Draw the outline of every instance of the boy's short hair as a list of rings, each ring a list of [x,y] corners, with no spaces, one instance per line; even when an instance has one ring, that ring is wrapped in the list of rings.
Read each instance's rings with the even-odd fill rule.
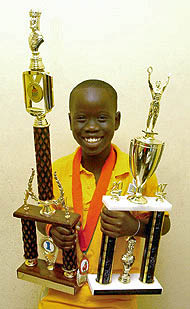
[[[115,89],[108,83],[104,81],[95,79],[88,79],[90,80],[86,80],[80,83],[76,86],[73,89],[70,94],[69,101],[69,108],[71,111],[71,105],[72,97],[75,93],[77,90],[85,88],[103,88],[107,90],[115,102],[115,107],[117,111],[117,93]]]

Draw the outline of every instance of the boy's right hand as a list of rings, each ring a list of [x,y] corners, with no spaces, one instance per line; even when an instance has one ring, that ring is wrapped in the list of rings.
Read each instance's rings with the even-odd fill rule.
[[[76,243],[76,231],[73,229],[71,229],[71,230],[61,226],[53,225],[52,226],[50,230],[50,234],[54,242],[59,248],[67,250],[72,249]]]

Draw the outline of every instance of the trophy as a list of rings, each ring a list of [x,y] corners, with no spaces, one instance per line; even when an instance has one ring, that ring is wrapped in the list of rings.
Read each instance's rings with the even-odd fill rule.
[[[136,233],[127,239],[127,248],[126,253],[122,256],[123,268],[123,274],[112,274],[112,267],[114,254],[114,250],[116,239],[103,235],[98,268],[97,275],[89,275],[88,279],[91,290],[94,295],[111,294],[161,294],[162,288],[154,275],[162,229],[165,211],[170,211],[172,206],[169,202],[165,200],[166,193],[164,191],[166,184],[160,184],[157,189],[156,197],[147,197],[143,196],[143,187],[148,179],[151,177],[156,170],[161,158],[165,143],[155,138],[158,134],[153,131],[158,117],[161,97],[169,82],[170,74],[162,87],[161,81],[156,81],[154,88],[150,79],[153,70],[152,66],[147,69],[148,75],[148,82],[152,97],[145,131],[143,131],[144,136],[132,139],[130,143],[129,158],[130,167],[133,177],[133,184],[130,184],[129,196],[120,196],[119,184],[115,185],[112,190],[111,196],[103,196],[103,203],[109,210],[126,211],[151,211],[151,216],[147,226],[147,230],[143,256],[141,267],[140,274],[129,274],[134,261],[133,251],[135,244],[135,240],[134,236],[137,234],[140,227],[140,222]]]
[[[153,71],[152,67],[147,68],[148,76],[148,81],[152,96],[152,101],[150,105],[150,108],[148,117],[146,131],[142,131],[146,134],[142,137],[138,137],[131,140],[129,154],[130,169],[135,180],[136,186],[136,192],[132,195],[127,198],[132,202],[142,204],[146,204],[147,200],[142,194],[142,190],[144,185],[148,179],[152,176],[156,169],[160,161],[164,147],[164,142],[158,140],[154,137],[158,134],[153,131],[158,117],[161,97],[165,89],[169,82],[170,76],[168,74],[168,79],[165,84],[161,88],[161,81],[156,81],[154,88],[150,80],[150,77]]]
[[[31,33],[29,37],[29,45],[32,52],[32,56],[30,62],[30,70],[23,72],[23,77],[25,104],[26,110],[30,115],[35,117],[33,128],[36,160],[38,191],[38,196],[33,192],[32,183],[34,176],[34,170],[32,170],[32,174],[29,179],[28,186],[25,192],[24,203],[21,207],[14,212],[13,216],[21,219],[23,236],[25,261],[17,270],[17,274],[18,278],[40,284],[72,294],[75,294],[78,288],[76,281],[77,262],[76,249],[76,245],[70,250],[62,249],[63,261],[63,265],[55,263],[58,249],[51,238],[47,236],[42,239],[40,246],[44,260],[38,258],[36,226],[35,222],[40,222],[48,224],[56,224],[67,228],[73,231],[81,216],[75,213],[70,213],[64,199],[64,192],[55,172],[54,177],[59,188],[60,192],[60,197],[55,201],[53,194],[52,169],[51,160],[50,141],[49,124],[46,118],[46,114],[50,112],[54,106],[53,91],[53,79],[51,75],[45,72],[43,63],[38,50],[40,46],[44,41],[42,34],[40,32],[40,20],[41,12],[33,10],[29,11]],[[36,201],[38,206],[28,204],[29,197]],[[59,205],[63,209],[55,209]]]

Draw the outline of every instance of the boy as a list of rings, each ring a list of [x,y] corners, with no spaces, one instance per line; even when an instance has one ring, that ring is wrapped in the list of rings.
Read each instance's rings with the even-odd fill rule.
[[[142,214],[140,221],[135,217],[136,213],[124,212],[111,212],[102,206],[101,199],[103,194],[110,195],[113,183],[116,181],[123,181],[122,195],[127,194],[128,187],[133,178],[128,165],[128,156],[119,150],[117,146],[111,144],[114,133],[119,127],[120,123],[120,112],[117,111],[117,94],[115,90],[111,85],[99,80],[88,80],[81,83],[74,88],[70,95],[69,107],[70,111],[69,116],[70,126],[74,138],[80,146],[74,154],[61,158],[55,162],[53,167],[64,188],[65,199],[67,199],[67,204],[77,212],[79,206],[82,206],[82,230],[87,229],[91,235],[90,240],[84,249],[81,244],[79,232],[79,241],[77,241],[77,254],[79,262],[85,253],[89,261],[89,273],[97,273],[98,261],[101,243],[101,231],[109,236],[117,238],[114,260],[113,271],[120,274],[123,268],[120,259],[126,248],[125,237],[133,235],[138,231],[136,236],[146,237],[146,232],[147,214]],[[122,295],[114,296],[92,296],[87,284],[85,284],[75,296],[73,296],[49,289],[48,295],[39,303],[39,308],[55,309],[64,308],[136,308],[136,304],[135,297]],[[71,235],[67,229],[53,225],[50,230],[50,234],[58,248],[72,248],[76,241],[76,235]],[[157,185],[155,176],[152,176],[145,187],[144,194],[149,196],[154,195]],[[137,237],[137,242],[135,250],[136,262],[133,268],[133,272],[139,272],[139,268],[138,253],[140,249],[140,238]],[[169,229],[169,219],[167,216],[164,223],[163,233],[167,233]],[[60,196],[56,186],[54,191],[55,197]],[[40,231],[45,232],[41,226]]]

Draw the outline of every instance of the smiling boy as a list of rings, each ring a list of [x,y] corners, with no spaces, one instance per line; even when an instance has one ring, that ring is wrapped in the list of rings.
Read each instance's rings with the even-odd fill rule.
[[[89,273],[96,273],[97,271],[101,241],[102,231],[109,236],[117,238],[113,268],[113,272],[121,273],[122,269],[121,257],[125,250],[125,237],[134,235],[138,229],[137,236],[145,237],[146,233],[146,225],[148,221],[148,217],[145,213],[140,220],[140,229],[139,226],[139,219],[135,218],[135,213],[125,212],[112,212],[103,207],[101,200],[103,194],[110,194],[114,181],[123,181],[122,195],[127,194],[128,186],[133,180],[128,163],[128,156],[124,153],[116,146],[111,144],[114,133],[119,127],[120,123],[120,113],[117,109],[117,94],[114,88],[106,82],[98,80],[88,80],[81,83],[74,88],[70,95],[69,107],[70,111],[69,115],[70,127],[76,141],[80,146],[73,154],[59,159],[54,163],[53,169],[56,170],[58,177],[63,185],[65,197],[70,208],[75,211],[81,213],[81,229],[78,235],[77,248],[77,253],[79,262],[85,254],[89,261]],[[49,289],[48,295],[39,303],[39,308],[118,308],[136,308],[135,296],[118,295],[108,296],[92,296],[87,284],[85,284],[75,296],[73,296]],[[72,248],[76,241],[76,235],[71,235],[69,230],[52,225],[50,232],[52,237],[56,245],[60,248]],[[157,186],[156,178],[153,175],[145,187],[144,194],[149,196],[153,196]],[[138,253],[140,250],[140,237],[137,237],[137,242],[135,250],[136,262],[133,268],[133,272],[139,272],[139,265]],[[163,230],[163,234],[167,233],[169,229],[169,218],[166,217]],[[54,192],[56,198],[59,194],[55,185]],[[39,229],[44,232],[43,228]]]

